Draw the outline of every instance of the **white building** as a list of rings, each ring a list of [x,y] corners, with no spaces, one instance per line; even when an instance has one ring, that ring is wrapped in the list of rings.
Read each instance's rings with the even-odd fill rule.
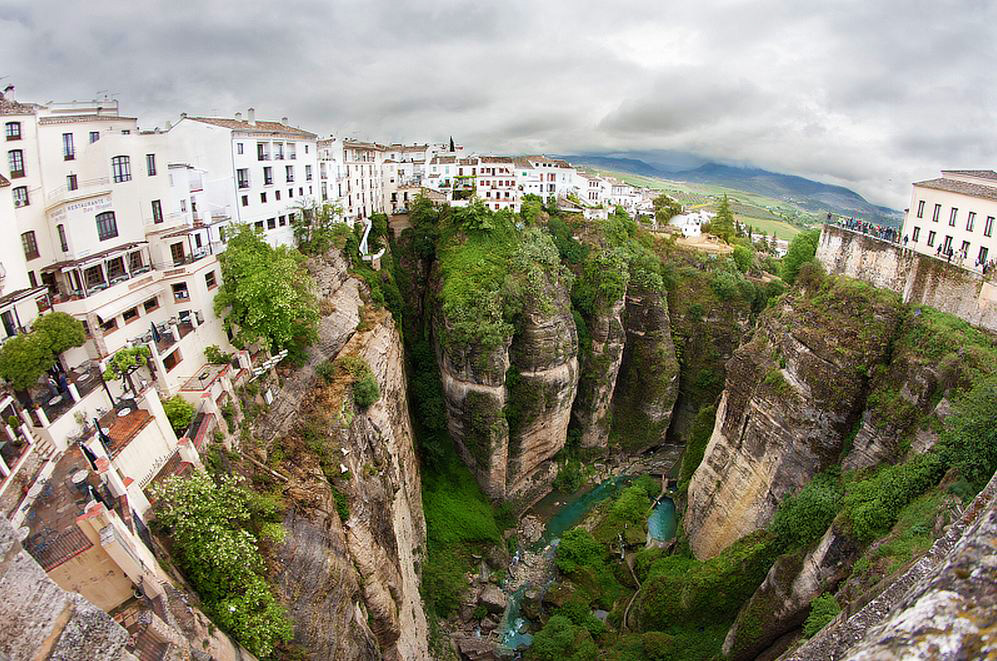
[[[900,235],[902,244],[921,253],[943,257],[952,251],[952,260],[968,268],[980,269],[983,264],[997,257],[997,241],[994,227],[997,216],[997,172],[990,170],[943,170],[940,178],[913,183],[910,208],[906,212]]]
[[[191,205],[197,212],[198,220],[209,226],[209,241],[224,241],[224,227],[231,222],[247,223],[261,230],[272,245],[293,244],[292,220],[298,208],[319,199],[317,137],[314,133],[291,126],[284,117],[280,122],[257,120],[254,109],[250,108],[245,119],[237,112],[233,118],[181,116],[181,120],[168,131],[173,162],[192,164],[203,173],[198,190],[191,192]]]
[[[715,214],[704,210],[685,213],[674,216],[668,221],[670,225],[677,227],[681,230],[684,237],[691,238],[699,237],[701,234],[701,228],[704,223],[708,223]]]
[[[516,179],[521,195],[531,194],[536,195],[545,201],[566,198],[568,194],[574,191],[574,183],[576,174],[575,170],[568,162],[540,155],[521,157],[514,159]]]
[[[611,185],[605,178],[585,172],[580,171],[576,171],[573,176],[572,187],[579,200],[584,204],[597,207],[608,204],[611,192]]]

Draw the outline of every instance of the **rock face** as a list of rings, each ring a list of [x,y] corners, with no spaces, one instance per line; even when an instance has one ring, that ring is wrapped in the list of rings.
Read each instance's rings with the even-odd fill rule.
[[[463,459],[472,470],[485,492],[493,499],[520,497],[546,486],[554,476],[551,459],[564,445],[578,380],[577,333],[571,313],[567,289],[558,281],[549,281],[544,284],[548,301],[544,306],[536,298],[527,300],[517,332],[497,347],[485,347],[441,341],[447,334],[448,322],[441,309],[435,310],[434,325],[438,360],[446,403],[448,427]]]
[[[762,315],[751,341],[739,348],[727,365],[726,387],[718,407],[715,426],[702,462],[691,480],[684,523],[694,554],[702,559],[714,556],[739,537],[767,525],[783,497],[802,488],[814,474],[839,460],[845,439],[863,409],[869,373],[887,358],[890,340],[894,337],[901,311],[897,296],[845,278],[827,278],[816,290],[798,290]]]
[[[632,281],[626,293],[625,314],[626,341],[621,365],[613,397],[613,414],[621,446],[628,451],[639,451],[664,441],[678,394],[679,367],[672,338],[667,300],[664,292],[651,290]]]
[[[591,349],[589,353],[582,352],[582,371],[572,415],[574,423],[580,431],[580,445],[586,448],[607,447],[610,422],[610,407],[622,359],[626,335],[621,318],[626,300],[622,298],[610,304],[603,305],[586,321],[591,339]]]
[[[813,550],[780,556],[773,565],[762,584],[742,608],[736,620],[729,630],[723,645],[723,653],[733,661],[751,661],[783,635],[802,625],[810,611],[810,602],[824,591],[833,591],[836,585],[850,573],[852,563],[860,549],[849,537],[832,524]]]
[[[320,326],[320,339],[306,366],[288,378],[269,412],[257,421],[259,436],[293,445],[297,426],[308,414],[317,416],[311,444],[324,448],[324,456],[300,449],[282,466],[289,471],[285,542],[277,548],[274,561],[278,591],[295,624],[295,641],[316,658],[357,659],[428,659],[427,627],[420,597],[418,569],[425,547],[425,525],[421,503],[420,479],[408,409],[402,343],[389,314],[367,308],[365,331],[357,331],[363,286],[344,276],[346,266],[333,256],[323,263],[319,283],[325,313]],[[365,410],[358,410],[348,395],[333,402],[329,389],[315,389],[314,364],[346,355],[362,358],[369,366],[380,387],[380,398]],[[282,409],[282,402],[293,402],[293,415]],[[344,522],[339,514],[344,504],[349,513]],[[335,492],[329,483],[335,477]]]
[[[963,514],[918,562],[901,575],[878,597],[849,617],[840,615],[803,646],[782,657],[788,661],[812,661],[828,659],[846,659],[852,661],[962,659],[985,659],[997,655],[997,551],[993,541],[997,536],[997,479],[996,475]]]

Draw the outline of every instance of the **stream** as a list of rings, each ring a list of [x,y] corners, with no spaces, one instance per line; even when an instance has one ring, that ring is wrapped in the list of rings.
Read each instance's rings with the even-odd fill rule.
[[[525,592],[532,587],[540,587],[541,593],[553,582],[555,574],[554,555],[561,535],[581,522],[598,503],[619,493],[632,476],[615,476],[590,489],[567,497],[554,493],[537,502],[527,513],[547,522],[539,540],[529,544],[522,544],[509,566],[509,575],[503,587],[509,598],[508,606],[503,614],[498,631],[500,647],[512,652],[522,651],[532,643],[532,624],[520,611]],[[674,504],[670,498],[663,496],[654,507],[648,519],[648,542],[665,542],[674,536],[676,525]]]

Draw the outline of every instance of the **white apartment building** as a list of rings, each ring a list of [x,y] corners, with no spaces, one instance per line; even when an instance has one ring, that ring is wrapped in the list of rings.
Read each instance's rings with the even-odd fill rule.
[[[256,120],[254,108],[250,108],[245,118],[238,112],[231,118],[182,116],[168,131],[171,147],[178,163],[193,164],[204,173],[200,190],[191,198],[201,221],[210,226],[210,241],[224,241],[224,227],[231,222],[247,223],[260,230],[272,245],[293,244],[292,220],[298,208],[319,198],[320,184],[316,134],[290,125],[286,117],[279,121]]]
[[[572,186],[575,193],[583,204],[591,206],[601,206],[609,203],[611,191],[611,185],[606,179],[586,172],[576,171],[573,177]]]
[[[940,178],[913,183],[910,208],[906,211],[900,236],[902,244],[924,254],[946,257],[951,250],[953,261],[965,267],[980,270],[982,265],[997,257],[997,240],[995,236],[995,219],[997,215],[997,172],[990,170],[943,170]]]
[[[632,216],[637,216],[642,205],[643,199],[641,190],[624,182],[610,179],[610,191],[608,202],[611,206],[618,206],[623,207],[625,211]]]
[[[438,154],[460,157],[463,153],[463,146],[451,144],[429,143],[405,145],[398,143],[394,143],[385,147],[383,166],[382,182],[384,201],[384,209],[393,213],[404,212],[415,198],[421,193],[423,184],[428,172],[427,166]]]
[[[554,159],[542,155],[520,157],[515,160],[515,166],[517,181],[521,194],[534,194],[546,201],[566,198],[569,193],[573,192],[576,171],[568,162],[558,159]]]
[[[468,165],[470,166],[470,175],[474,181],[474,195],[494,211],[505,209],[510,209],[517,213],[520,209],[520,193],[517,183],[514,159],[510,157],[494,156],[481,156],[468,159],[459,159],[458,164],[458,172],[457,179],[459,185],[462,180],[461,170],[465,172]],[[459,161],[468,161],[467,165],[461,166]]]
[[[685,213],[674,216],[669,220],[669,224],[680,229],[684,237],[691,238],[700,237],[702,224],[708,223],[715,214],[704,210]]]

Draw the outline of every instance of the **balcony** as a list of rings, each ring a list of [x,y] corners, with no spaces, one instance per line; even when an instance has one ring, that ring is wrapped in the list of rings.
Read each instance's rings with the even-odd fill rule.
[[[237,185],[239,189],[246,189],[250,188],[250,182],[247,180],[240,180]]]
[[[76,404],[102,385],[102,375],[96,364],[84,364],[68,372],[65,376],[65,384],[57,384],[57,392],[47,388],[40,388],[33,400],[43,411],[50,424],[56,421],[74,408]],[[69,389],[71,383],[75,388],[80,400],[74,399]]]
[[[87,306],[71,306],[80,310],[64,310],[70,313],[83,312],[115,299],[121,292],[120,285],[138,278],[149,278],[154,275],[145,242],[133,242],[103,251],[90,256],[64,261],[48,266],[43,270],[56,274],[56,291],[52,303],[59,304],[91,299]],[[128,290],[136,287],[135,283],[129,283]]]

